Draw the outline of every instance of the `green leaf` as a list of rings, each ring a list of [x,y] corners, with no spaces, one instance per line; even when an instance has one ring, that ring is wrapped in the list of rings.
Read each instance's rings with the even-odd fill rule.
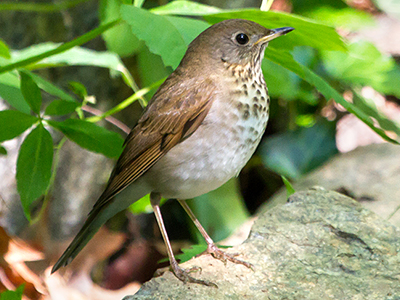
[[[42,101],[41,91],[37,85],[33,80],[30,75],[22,71],[18,73],[20,73],[21,81],[21,91],[24,97],[24,98],[29,105],[33,112],[35,112],[38,116],[40,113],[40,109]]]
[[[16,71],[15,71],[3,74],[0,74],[0,97],[6,101],[14,108],[22,112],[29,114],[30,112],[30,108],[28,104],[25,100],[21,92],[20,87],[20,80]]]
[[[4,147],[0,145],[0,155],[7,155],[7,151]]]
[[[389,56],[383,54],[371,43],[364,41],[358,41],[349,45],[349,53],[344,54],[344,53],[333,51],[326,51],[321,54],[324,62],[324,66],[328,73],[340,82],[345,82],[351,85],[353,84],[370,86],[382,93],[387,92],[391,92],[395,95],[400,96],[400,85],[398,81],[399,78],[394,77],[392,72],[396,67],[395,60]],[[387,84],[391,85],[395,88],[390,91]]]
[[[177,15],[198,16],[202,16],[208,14],[218,13],[222,11],[222,10],[216,7],[198,3],[190,1],[185,1],[179,0],[170,2],[165,5],[156,7],[150,10],[153,13],[161,15]]]
[[[85,34],[67,43],[62,44],[56,48],[39,54],[38,55],[30,56],[25,59],[20,60],[0,67],[0,74],[11,71],[15,69],[22,68],[36,63],[44,59],[63,52],[76,46],[81,45],[93,39],[107,30],[115,26],[120,23],[120,19],[109,23],[104,24]]]
[[[54,100],[47,106],[45,111],[45,115],[55,115],[59,116],[69,114],[75,111],[76,108],[80,106],[79,103],[62,100]]]
[[[142,7],[143,4],[145,0],[134,0],[134,6],[139,7],[139,8]],[[125,2],[127,2],[126,0]]]
[[[88,49],[81,47],[73,47],[75,48],[65,50],[64,52],[44,58],[39,62],[32,66],[30,66],[36,68],[63,66],[92,66],[108,68],[121,74],[126,83],[131,87],[134,86],[132,77],[117,54],[105,51],[101,52]],[[61,45],[54,43],[49,42],[31,46],[25,49],[13,52],[13,60],[21,61],[37,55],[50,52],[58,49]]]
[[[142,86],[146,87],[166,77],[172,72],[172,68],[168,67],[165,67],[161,58],[161,57],[150,52],[145,44],[138,53],[136,58],[137,60],[138,73],[140,77],[140,81]],[[153,95],[156,91],[154,88],[151,92],[146,95],[146,99],[150,100]]]
[[[123,140],[120,135],[85,120],[72,119],[68,119],[62,122],[46,121],[52,126],[64,133],[68,138],[84,148],[94,152],[100,153],[108,157],[116,158],[122,153]]]
[[[10,110],[0,111],[0,142],[7,140],[13,139],[21,134],[30,127],[36,122],[38,121],[38,118],[18,111]]]
[[[7,46],[5,42],[0,38],[0,56],[6,58],[6,59],[10,59],[11,57],[8,46]]]
[[[188,248],[182,248],[181,250],[183,253],[175,256],[176,259],[180,261],[178,262],[181,263],[185,262],[202,253],[207,250],[207,244],[203,243],[204,244],[198,244],[192,245]]]
[[[266,48],[266,57],[276,63],[283,66],[293,72],[319,90],[323,94],[326,99],[334,99],[337,103],[341,105],[348,111],[352,113],[367,125],[385,140],[397,144],[399,143],[387,135],[384,130],[375,126],[373,121],[368,114],[358,107],[351,103],[346,101],[342,96],[323,79],[306,67],[296,62],[289,52],[270,48]]]
[[[63,100],[69,101],[72,102],[76,102],[75,98],[70,95],[63,90],[53,84],[40,76],[35,74],[31,72],[26,71],[24,72],[28,73],[41,89],[45,91],[51,95],[55,96]]]
[[[78,5],[78,4],[89,1],[87,0],[64,0],[53,4],[43,3],[31,3],[28,1],[21,2],[7,1],[2,1],[6,3],[0,3],[0,11],[6,10],[5,11],[9,10],[23,12],[34,12],[49,13],[61,11],[65,10]]]
[[[228,19],[238,18],[251,20],[267,28],[272,28],[285,27],[289,26],[295,28],[293,32],[270,43],[269,48],[292,50],[295,46],[303,46],[307,45],[320,50],[332,50],[345,51],[346,47],[340,35],[336,32],[335,28],[321,24],[309,19],[297,16],[293,14],[288,14],[280,12],[267,11],[263,11],[252,9],[246,9],[244,10],[239,10],[210,15],[205,15],[204,17],[208,22],[215,23]]]
[[[85,99],[88,95],[86,88],[83,84],[79,82],[72,81],[68,83],[72,91],[82,99]]]
[[[30,205],[37,199],[44,194],[49,184],[51,175],[51,170],[53,158],[53,142],[50,133],[40,124],[26,137],[20,148],[17,164],[17,174],[16,172],[17,187],[25,214],[28,219],[30,219]]]
[[[134,214],[149,213],[153,212],[153,209],[150,203],[150,194],[147,194],[147,195],[143,197],[129,206],[129,210]],[[168,199],[162,198],[161,197],[160,204],[160,205],[164,204]]]
[[[342,8],[340,9],[328,6],[323,6],[315,9],[305,14],[308,17],[324,24],[334,27],[345,28],[352,31],[360,30],[362,28],[368,26],[373,26],[375,22],[373,16],[365,11],[359,10],[349,7]]]
[[[270,60],[264,59],[262,63],[262,69],[268,88],[270,96],[274,98],[283,98],[288,101],[295,100],[301,100],[311,105],[315,105],[318,103],[318,99],[314,91],[314,87],[306,83],[298,76],[284,67],[275,63]],[[296,47],[292,52],[294,57],[299,57],[304,65],[310,66],[315,57],[315,51],[309,47]]]
[[[180,17],[166,16],[165,18],[178,30],[185,43],[185,52],[188,45],[202,32],[207,29],[210,25],[204,22],[187,18]]]
[[[362,97],[360,93],[353,91],[353,101],[354,105],[362,110],[371,117],[378,122],[380,127],[387,131],[390,131],[394,133],[400,138],[400,124],[395,122],[391,120],[381,112],[377,108],[374,101],[370,99]]]
[[[288,198],[293,194],[295,193],[295,190],[290,182],[285,176],[281,175],[282,181],[284,182],[287,192],[287,198]]]
[[[335,124],[332,122],[322,121],[309,128],[300,128],[294,131],[290,131],[274,135],[263,141],[260,146],[259,151],[261,155],[263,164],[270,169],[277,173],[289,178],[296,179],[321,165],[331,157],[338,152],[336,147],[335,136]]]
[[[124,22],[105,32],[104,32],[102,36],[106,43],[107,49],[120,55],[121,57],[136,54],[141,48],[143,44],[132,32],[129,25]],[[101,22],[103,24],[120,18],[120,7],[123,3],[128,1],[118,0],[101,0],[99,10]]]
[[[188,43],[209,26],[207,23],[192,19],[184,19],[177,17],[167,17],[154,14],[146,10],[131,6],[121,5],[121,16],[131,27],[132,32],[141,40],[145,42],[151,52],[161,56],[165,65],[176,68],[186,51]],[[185,28],[180,27],[184,24]]]
[[[8,290],[0,293],[0,300],[21,300],[22,298],[23,293],[25,285],[26,284],[22,284],[14,291]]]
[[[249,215],[239,191],[237,178],[233,178],[219,188],[211,192],[188,201],[188,203],[196,216],[206,230],[215,241],[219,241],[227,237],[239,226],[246,221]],[[199,235],[197,228],[192,229],[198,236],[199,241],[205,240]]]

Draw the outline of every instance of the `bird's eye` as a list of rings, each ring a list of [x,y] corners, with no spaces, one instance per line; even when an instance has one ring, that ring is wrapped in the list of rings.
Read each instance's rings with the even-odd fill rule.
[[[236,40],[239,44],[244,45],[248,43],[249,39],[249,38],[246,34],[242,33],[238,33],[240,34],[237,34],[235,40],[236,38]]]

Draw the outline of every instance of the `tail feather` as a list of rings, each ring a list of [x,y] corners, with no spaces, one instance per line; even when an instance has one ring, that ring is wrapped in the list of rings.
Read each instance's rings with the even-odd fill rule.
[[[119,212],[127,208],[131,204],[135,202],[150,192],[150,189],[144,184],[136,181],[114,198],[102,205],[96,205],[102,197],[97,201],[84,224],[82,228],[68,247],[53,267],[51,273],[55,272],[60,268],[68,265],[86,245],[89,241],[106,221]],[[133,191],[135,195],[131,195]]]
[[[72,262],[72,261],[77,255],[86,245],[95,234],[106,221],[106,220],[103,221],[101,217],[102,212],[108,207],[104,206],[100,208],[100,211],[96,210],[93,210],[88,217],[83,226],[79,232],[71,243],[53,267],[51,273],[55,272],[60,268],[66,266]]]

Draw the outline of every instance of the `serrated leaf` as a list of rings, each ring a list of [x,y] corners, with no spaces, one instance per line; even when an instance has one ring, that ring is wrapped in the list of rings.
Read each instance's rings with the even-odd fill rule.
[[[51,176],[51,170],[53,158],[53,142],[50,133],[40,124],[26,137],[21,146],[20,149],[17,162],[17,174],[16,172],[17,187],[21,200],[22,205],[26,216],[30,220],[30,207],[33,202],[46,192]]]
[[[18,111],[10,110],[0,111],[0,142],[7,140],[13,139],[21,134],[30,127],[36,122],[38,121],[38,118]]]
[[[208,14],[218,13],[224,10],[216,7],[190,1],[178,0],[180,1],[174,1],[170,2],[165,5],[154,8],[150,10],[152,12],[156,14],[163,15],[179,15],[196,16],[200,16]]]
[[[207,23],[192,19],[184,19],[177,17],[167,17],[154,14],[146,10],[127,5],[121,5],[121,16],[131,27],[132,32],[141,40],[145,42],[151,52],[161,56],[165,65],[176,68],[186,51],[188,43],[196,37],[200,33],[209,26]],[[182,28],[180,24],[185,24],[186,28]]]
[[[6,59],[10,59],[11,58],[9,49],[5,42],[0,38],[0,56],[6,58]]]
[[[334,99],[337,103],[341,105],[348,111],[352,113],[367,125],[385,140],[397,144],[397,141],[387,135],[383,129],[375,126],[373,121],[368,114],[354,104],[347,101],[333,88],[322,78],[306,67],[295,61],[290,53],[286,51],[274,49],[269,47],[266,50],[265,56],[272,61],[290,70],[309,83],[317,88],[326,99]]]
[[[72,102],[63,100],[54,100],[46,107],[45,111],[45,115],[55,115],[59,116],[69,114],[75,111],[76,108],[80,106],[80,104],[76,102]]]
[[[22,112],[29,114],[30,112],[30,108],[28,104],[25,100],[21,92],[20,87],[20,80],[16,71],[8,72],[9,73],[0,74],[0,97],[3,99],[14,108]]]
[[[124,141],[120,135],[90,122],[84,120],[74,119],[68,119],[62,122],[48,121],[49,124],[64,133],[68,138],[84,148],[94,152],[101,153],[107,157],[116,158],[122,153],[123,140]]]
[[[107,49],[118,54],[118,55],[122,57],[130,55],[133,55],[138,52],[143,44],[132,32],[129,25],[125,23],[122,23],[104,32],[102,36],[106,43]],[[111,21],[116,20],[120,18],[120,7],[122,3],[131,4],[126,0],[101,0],[99,10],[102,25]]]
[[[38,116],[40,113],[40,109],[42,101],[41,92],[39,88],[32,78],[31,76],[26,73],[21,71],[20,73],[21,83],[21,91],[24,97],[24,98],[29,105],[33,112],[35,112]]]
[[[205,15],[204,19],[212,23],[216,23],[228,19],[233,19],[237,18],[251,20],[267,28],[272,28],[285,27],[289,26],[295,28],[293,32],[270,43],[270,48],[291,50],[296,46],[303,46],[307,45],[316,49],[323,50],[330,50],[345,51],[346,47],[340,35],[336,32],[335,28],[322,24],[321,24],[309,19],[291,14],[269,11],[263,11],[252,9],[246,9],[242,10],[239,10],[210,15]]]

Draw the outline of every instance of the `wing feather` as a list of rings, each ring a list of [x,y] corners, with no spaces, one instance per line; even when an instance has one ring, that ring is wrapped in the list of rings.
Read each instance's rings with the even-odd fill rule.
[[[93,209],[98,209],[105,204],[113,197],[142,175],[166,154],[172,148],[195,132],[206,116],[212,104],[214,86],[211,80],[205,79],[200,85],[198,82],[183,84],[176,84],[182,77],[173,73],[159,89],[153,97],[146,109],[137,126],[133,128],[125,142],[125,147],[115,167],[104,192],[96,203]],[[188,86],[184,90],[182,86]]]

